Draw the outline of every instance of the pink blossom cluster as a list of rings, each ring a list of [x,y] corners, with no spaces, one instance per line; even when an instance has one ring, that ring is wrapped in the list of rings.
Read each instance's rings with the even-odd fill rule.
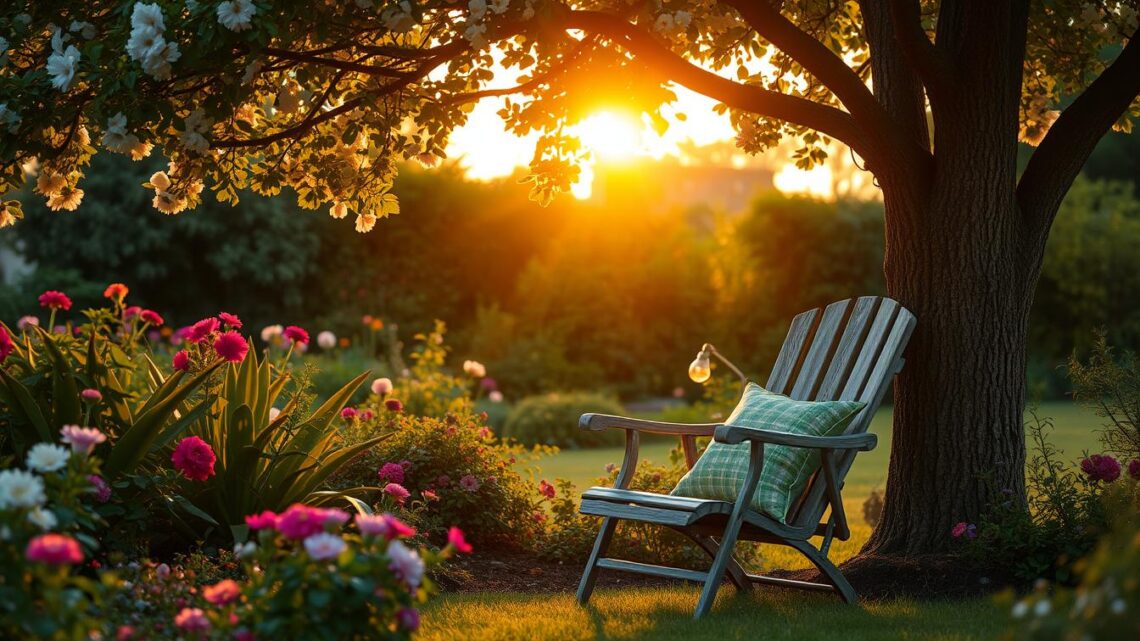
[[[1115,458],[1109,455],[1101,454],[1094,454],[1087,457],[1081,461],[1081,469],[1087,475],[1089,479],[1095,482],[1111,482],[1116,480],[1121,474],[1121,465]]]
[[[204,481],[215,475],[215,468],[216,456],[209,444],[199,437],[191,436],[182,439],[176,446],[171,458],[172,462],[177,470],[187,479],[197,481]]]

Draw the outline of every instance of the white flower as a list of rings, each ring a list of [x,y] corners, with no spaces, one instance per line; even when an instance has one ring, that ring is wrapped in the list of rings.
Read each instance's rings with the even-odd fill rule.
[[[121,112],[109,119],[102,139],[102,145],[112,152],[123,154],[133,154],[141,146],[137,135],[126,133],[127,119]]]
[[[678,11],[673,14],[673,20],[676,25],[681,28],[684,29],[688,28],[691,23],[692,14],[686,11]]]
[[[481,49],[486,43],[485,35],[487,30],[486,24],[468,23],[463,33],[463,37],[477,49]]]
[[[144,4],[140,2],[136,2],[133,8],[131,19],[132,31],[142,28],[148,28],[153,30],[158,33],[162,33],[165,29],[162,11],[160,6],[156,3]]]
[[[34,445],[29,449],[26,460],[27,468],[43,473],[57,471],[65,467],[70,456],[70,451],[62,446],[50,443],[42,442]]]
[[[141,61],[145,59],[148,51],[160,44],[165,42],[161,32],[151,27],[139,27],[133,29],[127,42],[127,53],[132,60]]]
[[[53,53],[48,57],[46,69],[51,79],[52,86],[62,92],[66,92],[74,80],[80,58],[80,53],[74,45],[70,45],[63,50],[58,30],[53,40]]]
[[[283,326],[278,324],[279,325],[271,325],[266,327],[261,330],[260,336],[263,342],[271,342],[276,338],[281,336],[283,332]]]
[[[8,108],[7,103],[0,103],[0,127],[6,127],[9,132],[15,133],[21,123],[22,119],[19,113],[14,110]]]
[[[96,34],[96,28],[92,23],[84,21],[73,21],[69,26],[69,31],[74,33],[77,32],[85,39],[89,40],[94,38]]]
[[[41,507],[34,507],[27,515],[28,521],[43,531],[47,531],[52,529],[59,523],[54,513]]]
[[[488,398],[491,402],[498,403],[502,402],[504,400],[503,393],[498,390],[493,390],[488,393]]]
[[[381,14],[381,18],[386,28],[391,31],[399,33],[405,33],[411,30],[416,26],[417,22],[415,18],[411,13],[412,9],[410,3],[406,0],[386,9]]]
[[[487,10],[487,4],[486,0],[470,0],[468,4],[470,18],[477,21],[482,19],[485,15]]]
[[[342,202],[336,202],[330,207],[329,214],[335,219],[343,219],[348,214],[348,208],[346,204]]]
[[[373,214],[369,213],[367,214],[358,214],[356,219],[355,228],[358,233],[366,233],[372,230],[378,218]]]
[[[341,537],[327,532],[321,532],[305,538],[303,543],[306,551],[314,560],[328,560],[336,557],[345,550],[346,544]]]
[[[244,543],[236,543],[234,547],[234,553],[240,560],[248,557],[257,551],[257,545],[252,541],[247,541]]]
[[[392,391],[394,387],[392,381],[386,377],[382,377],[374,380],[371,384],[370,388],[373,393],[380,396],[384,396]]]
[[[486,368],[482,363],[472,360],[466,360],[463,364],[463,369],[466,374],[476,378],[482,378],[486,376]]]
[[[36,192],[49,197],[59,193],[67,184],[66,177],[59,173],[44,169],[37,178],[35,190]]]
[[[1034,614],[1039,617],[1043,617],[1049,614],[1051,610],[1051,602],[1047,599],[1040,599],[1034,607]]]
[[[660,33],[663,33],[672,30],[674,26],[674,20],[672,14],[660,14],[657,18],[654,24],[654,30]]]
[[[242,31],[250,28],[250,19],[257,13],[257,8],[248,0],[227,0],[218,4],[217,11],[218,22],[231,31]]]
[[[391,562],[389,567],[396,575],[407,583],[410,587],[415,588],[420,584],[424,573],[424,563],[416,551],[410,549],[398,540],[394,540],[389,543],[387,554]]]
[[[17,320],[17,327],[22,330],[30,325],[39,326],[40,324],[38,317],[30,315],[26,315]]]
[[[264,62],[260,59],[256,59],[245,67],[241,80],[241,85],[249,85],[264,66]]]
[[[317,343],[320,348],[327,350],[334,348],[337,343],[337,338],[333,332],[326,330],[317,334]]]
[[[181,54],[177,42],[166,42],[160,37],[153,46],[144,53],[142,64],[144,72],[158,80],[166,80],[170,78],[172,69],[171,64],[180,58]]]
[[[0,471],[0,508],[30,508],[42,504],[46,499],[43,481],[38,475],[22,470],[11,469]]]
[[[490,0],[488,7],[494,14],[499,15],[504,13],[508,8],[511,0]]]
[[[4,67],[8,61],[8,56],[9,42],[6,38],[0,37],[0,68]]]
[[[187,149],[202,154],[206,153],[209,149],[209,142],[204,134],[208,132],[212,123],[211,119],[206,118],[204,112],[201,108],[196,108],[184,120],[184,130],[180,135],[181,144]]]

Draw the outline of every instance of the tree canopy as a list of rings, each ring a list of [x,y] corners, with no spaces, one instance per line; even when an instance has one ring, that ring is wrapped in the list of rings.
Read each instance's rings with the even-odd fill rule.
[[[929,166],[932,160],[928,118],[899,119],[900,112],[937,113],[958,88],[956,58],[970,55],[971,21],[986,20],[992,5],[973,7],[971,2],[789,0],[774,2],[746,0],[358,0],[345,2],[300,0],[155,0],[14,0],[0,9],[0,148],[5,192],[31,181],[53,210],[74,210],[82,201],[84,172],[97,149],[139,158],[161,153],[170,165],[147,181],[156,209],[171,215],[199,205],[206,186],[223,202],[235,202],[241,189],[272,196],[289,187],[303,209],[325,208],[336,219],[352,215],[359,232],[399,209],[392,187],[398,161],[411,158],[430,164],[442,157],[451,131],[463,124],[475,100],[503,96],[502,119],[512,133],[541,133],[531,162],[532,198],[545,202],[575,182],[583,149],[566,128],[602,104],[646,114],[659,127],[668,127],[674,82],[714,98],[730,114],[740,148],[756,153],[789,136],[798,139],[797,162],[806,166],[823,159],[832,138],[849,145],[877,175]],[[1015,37],[1024,54],[997,63],[1023,66],[1017,126],[1023,139],[1042,145],[1026,170],[1026,181],[1071,181],[1064,157],[1112,125],[1126,131],[1140,111],[1136,96],[1140,73],[1136,1],[1035,0],[1013,4]],[[923,90],[897,93],[902,105],[872,95],[871,78],[897,62],[899,51],[917,71]],[[8,226],[23,214],[10,194],[0,210],[0,225]],[[894,33],[883,33],[868,17],[888,12]],[[876,83],[914,81],[883,73]]]

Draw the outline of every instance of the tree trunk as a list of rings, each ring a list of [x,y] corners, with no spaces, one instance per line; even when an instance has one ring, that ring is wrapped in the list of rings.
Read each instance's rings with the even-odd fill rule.
[[[919,196],[885,185],[887,244],[885,271],[889,293],[915,314],[918,322],[906,354],[907,363],[895,384],[894,428],[883,518],[864,551],[882,553],[934,552],[948,548],[952,526],[959,521],[976,522],[994,495],[1005,489],[1024,497],[1025,440],[1023,422],[1028,315],[1042,255],[1029,241],[1016,205],[1014,152],[988,143],[985,135],[967,123],[978,114],[966,114],[960,132],[944,132],[938,166],[928,192]]]

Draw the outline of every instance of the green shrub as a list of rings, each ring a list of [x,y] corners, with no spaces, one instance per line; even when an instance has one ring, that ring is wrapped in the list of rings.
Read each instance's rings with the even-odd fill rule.
[[[622,442],[622,435],[614,430],[595,432],[580,430],[578,426],[580,416],[585,413],[622,414],[624,409],[616,400],[596,393],[580,392],[556,393],[527,397],[516,404],[507,417],[502,434],[504,438],[511,438],[528,445],[541,444],[567,448],[584,448],[616,445]]]
[[[1118,455],[1126,460],[1140,458],[1140,361],[1135,354],[1128,352],[1118,356],[1108,344],[1105,336],[1102,332],[1096,339],[1089,359],[1084,364],[1075,358],[1070,361],[1069,368],[1077,399],[1091,406],[1097,415],[1107,420],[1099,436],[1107,451]]]

